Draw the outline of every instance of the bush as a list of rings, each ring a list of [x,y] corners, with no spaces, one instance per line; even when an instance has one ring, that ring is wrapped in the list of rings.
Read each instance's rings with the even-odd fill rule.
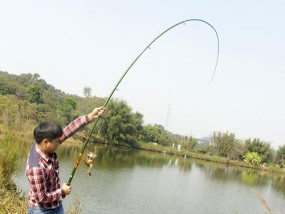
[[[20,158],[19,156],[20,152],[19,144],[16,139],[12,139],[12,137],[5,137],[4,139],[0,139],[0,146],[1,144],[0,153],[0,183],[4,183],[8,182],[14,172],[18,169],[19,165],[18,163]]]
[[[12,182],[11,178],[14,173],[19,169],[19,163],[23,153],[23,148],[20,144],[17,138],[10,135],[12,137],[6,137],[0,140],[0,146],[1,144],[0,153],[0,199],[1,197],[0,204],[0,213],[26,213],[27,209],[27,202],[25,198],[21,194],[14,183]]]
[[[248,152],[248,154],[247,152],[245,156],[244,154],[244,160],[245,162],[256,166],[260,164],[262,160],[262,159],[258,153],[254,152]]]

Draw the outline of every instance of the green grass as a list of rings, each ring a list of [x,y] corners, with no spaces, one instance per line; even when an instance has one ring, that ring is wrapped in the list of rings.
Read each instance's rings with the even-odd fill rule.
[[[0,213],[27,213],[27,201],[22,195],[21,197],[21,192],[17,189],[16,185],[12,182],[11,178],[14,173],[18,170],[23,157],[24,152],[23,148],[25,148],[21,143],[17,136],[13,135],[9,135],[1,139],[0,140],[0,185]]]
[[[0,135],[0,196],[0,213],[27,213],[28,207],[28,202],[26,197],[22,193],[16,186],[12,180],[12,176],[16,174],[23,162],[26,161],[27,155],[31,145],[32,141],[26,140],[31,138],[27,132],[13,132],[1,129]],[[69,214],[77,214],[81,213],[81,207],[80,200],[77,198],[67,210],[66,213]],[[7,131],[3,134],[3,133],[4,131]]]
[[[0,146],[1,144],[0,151],[0,179],[1,183],[9,183],[9,181],[11,177],[19,168],[19,163],[21,159],[22,161],[23,149],[24,147],[21,146],[21,143],[17,137],[13,136],[8,136],[0,140]]]
[[[16,187],[15,184],[11,183],[1,183],[0,186],[0,199],[1,197],[0,204],[0,213],[27,213],[28,205],[28,204],[26,199]]]

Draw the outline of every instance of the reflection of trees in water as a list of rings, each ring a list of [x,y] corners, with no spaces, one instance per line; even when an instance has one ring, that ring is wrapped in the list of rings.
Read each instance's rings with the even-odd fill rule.
[[[68,143],[64,143],[66,144],[61,145],[58,149],[56,153],[57,153],[57,154],[60,158],[62,160],[68,160],[74,158],[74,162],[75,160],[78,156],[81,149],[81,145],[77,145],[71,144],[73,145],[68,145]]]
[[[256,187],[256,186],[260,187],[271,184],[272,188],[281,193],[285,196],[285,176],[283,175],[256,170],[237,167],[229,166],[212,162],[208,162],[200,160],[188,159],[171,155],[140,150],[128,149],[130,148],[115,147],[95,144],[89,144],[86,151],[96,152],[97,156],[93,166],[105,170],[120,170],[124,168],[133,168],[136,166],[161,168],[166,166],[180,169],[182,171],[190,171],[193,166],[202,171],[207,175],[206,177],[219,182],[238,182],[250,186]],[[71,145],[65,146],[63,145],[57,152],[60,159],[74,162],[77,158],[81,149],[81,145]]]
[[[97,155],[94,165],[106,170],[119,170],[122,168],[133,168],[138,165],[144,167],[154,167],[161,168],[165,166],[172,167],[177,167],[181,170],[185,171],[191,169],[192,162],[188,159],[183,159],[172,155],[168,155],[160,153],[152,152],[141,150],[136,150],[128,148],[108,146],[108,145],[89,144],[86,150],[87,151],[95,152]],[[61,160],[68,160],[73,159],[73,162],[77,158],[81,150],[81,147],[77,145],[71,145],[65,146],[63,145],[57,152]]]
[[[186,167],[185,163],[181,161],[175,162],[175,157],[173,156],[163,154],[139,150],[126,149],[119,147],[104,147],[106,148],[97,150],[98,158],[97,156],[98,165],[102,166],[105,169],[118,169],[127,167],[128,168],[132,168],[136,166],[147,167],[152,167],[161,168],[165,166],[179,166],[179,168],[183,169],[187,168]]]
[[[285,174],[279,174],[263,171],[229,166],[212,162],[205,162],[195,161],[195,166],[200,169],[207,174],[212,179],[221,182],[230,182],[235,181],[249,186],[256,187],[261,187],[271,185],[272,188],[278,192],[282,193],[285,197]]]
[[[272,180],[272,189],[273,187],[275,191],[276,189],[276,192],[282,193],[282,194],[285,198],[285,176],[281,174],[277,174],[279,175],[274,176]]]
[[[251,186],[264,186],[269,184],[270,180],[268,176],[266,175],[261,175],[263,174],[259,172],[261,171],[255,170],[243,170],[239,179],[240,179],[241,183]]]
[[[229,166],[222,164],[207,162],[198,162],[194,164],[209,176],[208,177],[219,182],[232,182],[232,181],[241,183],[246,185],[253,186],[257,186],[261,187],[267,185],[274,179],[275,175],[271,173],[265,172],[259,170],[249,169],[237,167]],[[284,190],[284,183],[283,185],[283,192]]]

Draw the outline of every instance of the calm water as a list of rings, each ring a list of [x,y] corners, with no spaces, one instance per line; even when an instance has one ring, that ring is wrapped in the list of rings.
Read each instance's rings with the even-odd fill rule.
[[[265,211],[255,192],[261,193],[271,207],[274,212],[285,213],[285,178],[279,175],[244,169],[190,159],[149,152],[108,147],[100,145],[89,145],[88,151],[93,151],[98,155],[92,170],[92,176],[88,176],[87,168],[82,161],[72,181],[72,194],[64,199],[63,203],[66,210],[74,202],[77,196],[81,200],[83,213],[112,214],[123,214],[127,213],[134,214],[156,214],[160,213],[175,214],[191,213],[196,214],[224,214],[236,213],[243,214],[261,214]],[[79,153],[80,147],[63,147],[58,150],[60,164],[61,182],[67,182],[75,160]],[[15,178],[16,183],[24,192],[28,192],[28,182],[22,173]]]

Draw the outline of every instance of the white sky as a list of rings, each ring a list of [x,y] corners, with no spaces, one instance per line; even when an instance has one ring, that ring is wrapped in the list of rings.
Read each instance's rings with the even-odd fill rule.
[[[271,143],[274,148],[285,143],[285,103],[283,95],[285,91],[285,30],[284,26],[285,16],[285,1],[278,0],[272,1],[265,0],[237,1],[216,0],[198,1],[183,0],[105,1],[86,0],[82,1],[68,0],[30,0],[24,1],[18,0],[0,1],[0,70],[14,74],[29,73],[37,73],[50,84],[67,93],[83,96],[83,88],[87,86],[92,88],[94,96],[107,97],[123,73],[142,50],[157,36],[167,28],[181,21],[193,18],[202,19],[212,24],[218,32],[220,39],[220,56],[217,72],[210,86],[207,86],[214,68],[217,49],[216,37],[213,30],[203,23],[189,22],[174,29],[163,36],[147,51],[131,69],[113,97],[126,100],[133,109],[144,114],[145,123],[160,123],[167,129],[175,133],[200,137],[208,137],[215,131],[235,133],[238,139],[257,138]]]

